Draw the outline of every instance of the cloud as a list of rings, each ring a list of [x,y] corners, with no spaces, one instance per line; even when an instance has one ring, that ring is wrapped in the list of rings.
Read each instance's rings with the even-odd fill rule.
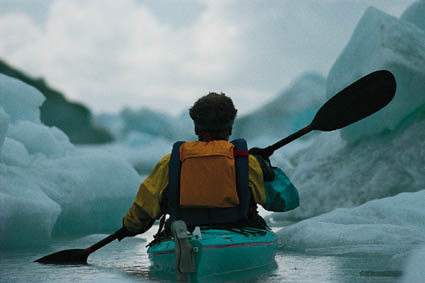
[[[373,2],[399,12],[397,1],[291,1],[183,1],[160,1],[124,0],[118,1],[108,0],[76,1],[54,0],[49,8],[43,25],[36,25],[26,11],[0,15],[0,56],[34,75],[46,77],[51,85],[63,90],[69,97],[87,104],[96,111],[118,111],[124,106],[137,107],[146,106],[176,113],[188,107],[198,97],[211,91],[223,91],[232,96],[242,112],[260,105],[277,93],[302,72],[315,70],[325,75],[351,35],[357,21],[369,3]]]

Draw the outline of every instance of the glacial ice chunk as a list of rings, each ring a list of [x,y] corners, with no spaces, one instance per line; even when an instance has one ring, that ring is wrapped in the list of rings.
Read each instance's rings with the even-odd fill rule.
[[[3,150],[0,154],[0,161],[7,165],[14,166],[18,166],[25,167],[29,164],[31,159],[29,154],[27,150],[23,144],[22,143],[11,138],[6,138],[3,146]]]
[[[300,207],[287,213],[276,213],[270,216],[271,221],[277,225],[289,221],[296,221],[328,212],[338,207],[354,207],[371,200],[395,195],[402,192],[413,192],[425,189],[425,130],[425,118],[399,130],[392,135],[379,135],[372,139],[366,139],[354,144],[347,144],[340,136],[338,132],[329,132],[321,133],[314,137],[309,146],[297,151],[287,151],[285,149],[272,155],[272,163],[276,164],[285,171],[299,191],[300,195]]]
[[[410,22],[414,24],[419,28],[425,31],[425,2],[424,0],[420,0],[418,1],[417,1],[407,8],[404,12],[400,17],[400,19],[406,21]]]
[[[139,176],[129,163],[122,159],[96,152],[81,152],[77,150],[61,158],[41,159],[37,161],[37,170],[31,170],[35,177],[35,181],[47,196],[59,204],[62,210],[55,224],[53,231],[54,235],[73,234],[85,234],[110,231],[120,228],[122,219],[131,205],[136,195],[138,187],[141,181]]]
[[[19,167],[0,165],[0,250],[20,247],[39,246],[47,243],[51,238],[51,232],[58,216],[61,210],[60,206],[46,195],[37,184],[37,180],[27,172]]]
[[[354,208],[344,208],[333,210],[332,212],[308,219],[281,229],[278,233],[280,249],[293,250],[302,251],[310,254],[329,255],[377,254],[390,256],[410,250],[421,244],[425,244],[425,210],[423,209],[425,201],[425,190],[413,193],[402,193],[397,196],[371,201]]]
[[[30,154],[34,154],[41,153],[47,156],[60,156],[64,155],[66,151],[72,149],[73,145],[67,139],[67,141],[58,133],[59,129],[55,128],[51,128],[46,126],[42,124],[36,123],[29,121],[18,121],[13,125],[11,125],[8,132],[8,136],[16,140],[21,142],[25,145],[27,149]]]
[[[39,108],[45,100],[43,94],[36,89],[16,79],[0,74],[0,104],[10,117],[11,122],[14,122],[18,120],[26,120],[38,123],[40,122],[40,112]]]
[[[0,250],[28,247],[34,247],[50,243],[52,236],[59,235],[71,236],[113,231],[121,227],[121,220],[131,205],[141,181],[140,177],[128,162],[118,156],[119,152],[114,155],[106,152],[84,151],[71,144],[68,137],[59,129],[43,125],[39,119],[39,108],[44,98],[38,91],[14,79],[0,75],[0,246]]]
[[[425,32],[413,25],[400,20],[374,8],[369,8],[359,22],[349,42],[331,69],[328,77],[327,88],[328,98],[348,85],[365,75],[374,71],[384,69],[391,71],[395,76],[397,84],[397,89],[395,97],[392,102],[383,109],[369,117],[345,128],[340,131],[341,135],[346,141],[353,142],[369,137],[381,132],[394,130],[405,120],[425,108]]]

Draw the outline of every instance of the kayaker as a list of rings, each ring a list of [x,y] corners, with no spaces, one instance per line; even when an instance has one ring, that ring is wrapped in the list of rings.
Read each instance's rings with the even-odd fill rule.
[[[165,219],[166,213],[170,216],[165,226],[167,231],[174,220],[184,220],[190,231],[194,226],[213,225],[233,225],[266,227],[265,221],[258,215],[257,204],[261,205],[268,211],[284,211],[292,209],[298,206],[298,194],[295,188],[283,172],[278,168],[271,166],[268,159],[255,154],[255,149],[248,152],[245,140],[241,139],[229,142],[237,112],[231,98],[222,93],[210,93],[196,101],[189,111],[190,116],[193,120],[195,133],[198,137],[198,141],[188,142],[179,142],[174,145],[172,153],[165,156],[159,161],[152,172],[140,186],[135,201],[123,220],[123,227],[120,231],[119,241],[125,237],[143,233],[150,229],[155,221],[161,217]]]

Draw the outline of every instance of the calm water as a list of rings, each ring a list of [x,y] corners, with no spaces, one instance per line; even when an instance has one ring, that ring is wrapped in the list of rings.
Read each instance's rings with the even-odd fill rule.
[[[79,239],[59,241],[44,249],[30,250],[2,253],[0,257],[0,282],[147,282],[165,282],[169,280],[163,278],[159,275],[152,274],[149,270],[149,262],[145,246],[156,231],[155,227],[146,235],[125,239],[121,242],[113,242],[89,256],[88,265],[63,266],[55,265],[45,265],[31,262],[38,258],[56,251],[73,248],[85,248],[105,237],[107,235],[93,235]],[[236,274],[231,277],[219,278],[215,281],[284,282],[383,282],[390,283],[399,281],[399,273],[387,270],[387,259],[372,257],[351,257],[315,256],[279,251],[276,258],[277,267],[267,270],[261,270],[248,274]]]

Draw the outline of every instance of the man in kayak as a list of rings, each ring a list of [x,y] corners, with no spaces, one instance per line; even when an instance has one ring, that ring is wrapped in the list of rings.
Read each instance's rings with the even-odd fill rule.
[[[156,219],[169,214],[170,216],[165,226],[167,232],[173,221],[183,220],[190,230],[197,226],[213,225],[230,226],[266,227],[264,220],[257,214],[257,204],[261,205],[267,210],[280,212],[289,210],[298,206],[298,194],[295,188],[283,172],[278,168],[271,166],[267,156],[258,155],[259,151],[254,149],[248,152],[245,140],[241,139],[229,142],[237,112],[231,99],[224,94],[210,93],[196,101],[189,111],[190,116],[193,120],[198,141],[175,143],[172,152],[161,159],[152,172],[140,186],[135,201],[123,220],[123,227],[120,231],[119,240],[128,236],[133,236],[144,232],[151,228]]]

